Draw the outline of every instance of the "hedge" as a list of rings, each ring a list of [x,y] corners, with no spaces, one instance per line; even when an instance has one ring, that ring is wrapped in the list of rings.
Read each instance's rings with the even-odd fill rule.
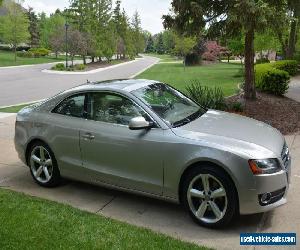
[[[289,83],[290,77],[289,73],[286,71],[274,68],[272,64],[260,64],[255,66],[256,87],[262,91],[264,91],[277,95],[284,95],[287,91],[289,87]]]
[[[280,70],[283,70],[289,73],[289,75],[293,76],[297,74],[298,68],[298,62],[295,60],[284,60],[282,61],[278,61],[274,63],[272,63],[273,67]]]
[[[43,48],[32,48],[27,51],[18,52],[17,55],[20,57],[32,58],[36,58],[43,57],[49,55],[50,51],[50,50]]]
[[[281,61],[278,61],[274,63],[259,64],[255,66],[256,87],[261,90],[277,95],[284,95],[287,91],[289,87],[290,76],[296,75],[298,70],[298,62],[295,60],[285,60]]]

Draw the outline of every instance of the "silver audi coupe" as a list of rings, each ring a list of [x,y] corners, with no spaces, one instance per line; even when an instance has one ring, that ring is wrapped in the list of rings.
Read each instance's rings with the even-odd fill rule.
[[[225,226],[238,214],[250,214],[268,211],[286,203],[287,192],[289,187],[291,160],[286,142],[281,133],[267,124],[245,117],[215,110],[207,110],[177,90],[165,84],[156,81],[131,79],[89,83],[65,91],[47,100],[22,109],[17,115],[15,130],[15,146],[20,158],[30,169],[33,178],[40,186],[49,187],[58,186],[62,177],[137,193],[180,203],[187,209],[193,219],[202,226],[214,228]]]

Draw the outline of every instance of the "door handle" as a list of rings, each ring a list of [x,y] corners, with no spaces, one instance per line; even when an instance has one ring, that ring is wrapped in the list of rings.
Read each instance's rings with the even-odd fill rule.
[[[86,140],[91,140],[95,139],[95,136],[90,133],[85,133],[87,134],[82,135],[82,139],[83,138]]]

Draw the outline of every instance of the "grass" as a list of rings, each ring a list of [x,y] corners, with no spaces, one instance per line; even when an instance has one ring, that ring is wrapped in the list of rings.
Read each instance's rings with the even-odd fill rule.
[[[50,63],[66,60],[64,56],[60,56],[56,59],[57,58],[48,56],[50,57],[33,58],[29,58],[17,57],[17,62],[14,61],[14,53],[9,51],[0,51],[0,67],[10,66],[29,65],[35,64]]]
[[[23,104],[25,105],[20,105],[3,108],[0,108],[0,112],[5,113],[17,113],[22,109],[25,107],[31,105],[29,104]]]
[[[0,249],[200,249],[205,250],[205,247],[199,247],[193,244],[184,242],[146,229],[134,226],[101,216],[78,210],[69,206],[28,196],[14,192],[0,189],[0,219],[1,223],[0,232]]]
[[[182,91],[185,91],[185,87],[193,80],[198,80],[205,86],[209,86],[213,87],[216,86],[221,88],[226,96],[232,95],[236,93],[237,89],[237,85],[243,81],[243,77],[236,77],[237,72],[238,73],[242,66],[238,64],[219,63],[207,65],[199,66],[188,67],[184,68],[183,64],[179,63],[173,64],[157,64],[152,67],[139,75],[135,78],[157,80],[169,84]]]
[[[167,54],[161,54],[153,53],[144,54],[147,56],[151,56],[156,57],[162,60],[159,62],[169,62],[178,61],[182,61],[182,59],[179,59],[171,55]]]

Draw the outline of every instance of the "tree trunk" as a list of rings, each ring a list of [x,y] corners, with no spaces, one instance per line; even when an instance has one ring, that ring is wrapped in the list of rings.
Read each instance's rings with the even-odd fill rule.
[[[17,60],[17,48],[15,44],[14,46],[14,57],[15,63]]]
[[[291,24],[291,27],[289,37],[288,51],[287,56],[288,59],[293,59],[296,47],[296,41],[298,21],[297,18],[298,14],[296,9],[293,16],[294,19]]]
[[[83,64],[86,65],[87,63],[86,62],[86,58],[87,57],[83,56]]]
[[[248,31],[246,32],[245,41],[245,90],[244,88],[245,94],[245,99],[249,99],[252,100],[256,99],[255,81],[254,66],[254,57],[255,53],[254,46],[254,28],[250,27]]]

